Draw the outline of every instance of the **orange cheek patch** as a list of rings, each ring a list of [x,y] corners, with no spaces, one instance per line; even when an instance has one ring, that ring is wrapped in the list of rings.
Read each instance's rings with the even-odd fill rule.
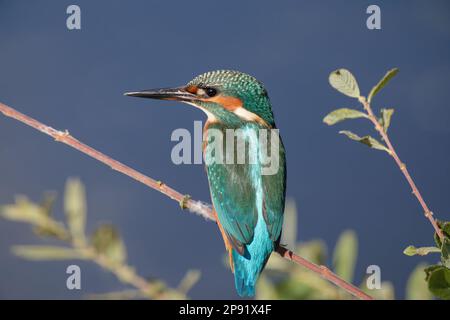
[[[203,100],[213,102],[219,104],[225,109],[232,112],[238,108],[241,108],[243,105],[242,101],[239,98],[219,95],[214,97]]]
[[[195,94],[197,93],[198,87],[196,86],[188,86],[186,89],[186,91],[191,92],[189,93]]]

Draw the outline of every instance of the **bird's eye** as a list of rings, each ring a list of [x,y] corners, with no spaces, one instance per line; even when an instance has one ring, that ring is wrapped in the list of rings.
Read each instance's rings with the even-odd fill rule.
[[[205,87],[205,92],[208,96],[209,97],[213,97],[217,95],[217,91],[216,89],[211,87],[207,87],[206,89]]]

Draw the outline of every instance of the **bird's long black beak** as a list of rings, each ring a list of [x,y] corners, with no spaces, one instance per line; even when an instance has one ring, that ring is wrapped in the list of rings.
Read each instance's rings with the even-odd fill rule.
[[[188,91],[187,91],[185,87],[179,87],[175,88],[152,89],[140,91],[132,92],[127,92],[123,94],[127,96],[155,99],[165,100],[188,101],[194,101],[197,97],[196,95]]]

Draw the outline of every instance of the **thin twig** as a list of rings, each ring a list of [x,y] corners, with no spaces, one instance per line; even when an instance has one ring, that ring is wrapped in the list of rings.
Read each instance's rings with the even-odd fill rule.
[[[411,188],[413,193],[419,202],[424,212],[425,217],[429,220],[437,234],[443,243],[444,240],[444,236],[436,221],[433,216],[432,212],[427,205],[422,196],[414,181],[409,173],[405,163],[402,162],[392,144],[387,133],[374,114],[370,104],[364,97],[362,97],[359,99],[368,115],[369,119],[374,124],[375,128],[379,133],[386,144],[390,152],[390,154],[394,159],[399,168],[405,177]]]
[[[169,298],[186,299],[187,290],[183,291],[170,288],[162,284],[154,284],[137,274],[134,268],[125,262],[118,262],[113,260],[108,256],[97,251],[94,246],[85,241],[81,241],[69,232],[63,224],[55,220],[50,216],[45,216],[46,219],[45,224],[39,225],[42,229],[51,231],[58,239],[71,245],[71,249],[76,252],[76,256],[80,259],[91,261],[111,273],[122,282],[137,288],[141,296],[153,299],[162,299]]]
[[[163,290],[161,290],[161,287],[150,283],[145,279],[137,274],[136,273],[133,268],[128,265],[124,264],[117,264],[110,260],[107,256],[97,253],[93,248],[89,247],[75,249],[84,257],[94,262],[101,267],[109,271],[115,275],[119,280],[136,288],[144,295],[152,299],[163,299],[165,295]],[[182,298],[185,297],[182,293],[177,294]]]
[[[97,253],[95,249],[89,246],[86,246],[82,248],[75,248],[82,256],[94,262],[98,265],[114,274],[119,280],[136,288],[140,291],[142,295],[154,299],[163,299],[167,296],[162,287],[151,283],[136,273],[133,268],[126,264],[116,263],[104,255]],[[187,297],[182,293],[165,287],[165,289],[177,294],[177,298],[184,299]]]
[[[198,214],[208,219],[215,221],[215,216],[209,205],[206,205],[199,201],[192,200],[188,195],[184,195],[162,183],[151,178],[119,162],[104,154],[81,142],[69,134],[67,130],[63,132],[48,126],[26,115],[21,113],[10,107],[0,103],[0,111],[6,116],[12,118],[28,125],[52,137],[57,141],[65,144],[107,165],[113,169],[122,173],[166,195],[172,199],[180,203],[180,206]],[[341,288],[357,298],[365,300],[372,300],[373,298],[351,284],[340,278],[324,266],[317,265],[297,255],[291,251],[279,246],[276,250],[282,257],[308,269]]]

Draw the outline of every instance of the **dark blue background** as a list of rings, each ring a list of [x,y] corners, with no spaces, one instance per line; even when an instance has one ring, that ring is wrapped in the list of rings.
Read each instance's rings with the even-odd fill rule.
[[[0,100],[59,129],[67,129],[79,139],[143,172],[201,200],[210,201],[203,165],[174,165],[170,158],[172,131],[177,128],[193,129],[193,120],[204,120],[204,115],[193,108],[175,103],[133,99],[122,96],[123,92],[135,89],[179,85],[206,71],[225,68],[236,69],[252,74],[265,83],[271,97],[278,126],[281,130],[287,150],[288,172],[288,196],[296,200],[299,209],[298,240],[323,238],[331,248],[340,233],[347,228],[356,230],[361,243],[356,275],[358,284],[369,264],[381,266],[383,280],[394,281],[398,298],[402,298],[407,277],[419,260],[434,261],[438,256],[420,259],[403,256],[402,251],[409,244],[432,245],[432,229],[394,162],[384,153],[366,148],[337,134],[338,129],[350,129],[360,134],[373,133],[370,123],[360,120],[329,128],[322,123],[323,116],[336,107],[357,107],[356,101],[339,94],[329,86],[327,76],[335,68],[346,67],[356,75],[363,92],[367,92],[389,68],[396,66],[402,71],[375,100],[374,107],[394,107],[396,111],[390,132],[393,141],[434,212],[442,219],[449,219],[450,75],[450,7],[448,1],[376,1],[382,11],[382,30],[372,31],[366,28],[366,8],[372,1],[118,1],[75,1],[82,9],[82,31],[68,31],[65,24],[68,1],[4,1],[0,2]],[[223,243],[216,226],[192,214],[180,211],[177,203],[65,146],[56,144],[48,137],[6,117],[0,117],[0,203],[11,203],[18,192],[38,200],[45,190],[62,191],[67,177],[78,176],[85,182],[88,191],[89,211],[88,230],[92,231],[100,222],[111,222],[120,227],[129,251],[129,260],[140,274],[159,277],[175,287],[188,268],[199,268],[203,276],[191,293],[192,298],[236,298],[232,276],[222,263]],[[85,293],[117,290],[123,287],[113,276],[88,263],[82,263],[83,291],[68,291],[65,286],[67,262],[29,262],[13,256],[8,249],[12,244],[36,244],[36,238],[25,225],[0,220],[0,298],[80,298]]]

